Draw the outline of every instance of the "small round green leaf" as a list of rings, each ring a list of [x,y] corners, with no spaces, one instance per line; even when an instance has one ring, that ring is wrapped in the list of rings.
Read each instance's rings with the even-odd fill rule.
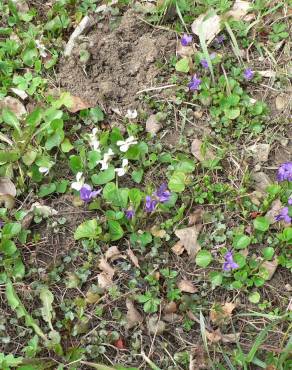
[[[259,303],[260,299],[260,294],[257,292],[251,292],[253,293],[249,294],[248,298],[250,302],[255,304]]]
[[[254,221],[254,228],[257,230],[264,232],[268,230],[270,225],[270,224],[269,220],[265,217],[264,217],[260,216],[262,217],[257,217]]]
[[[196,257],[196,264],[199,266],[204,268],[208,266],[212,260],[212,256],[210,252],[206,250],[202,250],[200,251],[199,251]]]

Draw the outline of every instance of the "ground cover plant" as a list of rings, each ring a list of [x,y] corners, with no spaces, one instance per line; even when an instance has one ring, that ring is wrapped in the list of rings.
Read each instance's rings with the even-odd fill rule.
[[[53,369],[155,369],[231,369],[289,370],[292,364],[291,314],[292,176],[291,113],[291,3],[287,1],[172,0],[153,2],[74,0],[36,1],[0,0],[0,201],[0,368],[30,370]]]

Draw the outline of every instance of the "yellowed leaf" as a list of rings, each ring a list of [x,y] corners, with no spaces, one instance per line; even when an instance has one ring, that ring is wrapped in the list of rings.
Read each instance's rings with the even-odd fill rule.
[[[100,295],[96,293],[91,290],[88,290],[86,294],[85,301],[90,304],[94,304],[99,301],[100,297]]]
[[[197,241],[198,236],[201,228],[201,225],[194,225],[194,226],[186,228],[175,230],[175,235],[179,238],[181,243],[191,258],[195,257],[198,252],[201,248],[201,247]]]
[[[153,226],[150,230],[151,234],[156,237],[161,238],[162,238],[166,235],[166,231],[164,230],[160,230],[157,226]]]
[[[141,315],[135,307],[133,302],[131,300],[127,299],[126,301],[127,313],[126,317],[127,321],[126,327],[129,329],[142,322],[143,321],[143,317]]]
[[[197,288],[195,287],[191,281],[187,280],[180,280],[177,285],[180,291],[182,292],[191,293],[191,294],[197,292]]]

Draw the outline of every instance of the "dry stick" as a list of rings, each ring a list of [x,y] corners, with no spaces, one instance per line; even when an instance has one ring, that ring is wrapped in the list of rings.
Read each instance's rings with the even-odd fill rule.
[[[169,88],[174,87],[177,85],[175,84],[169,84],[171,85],[167,85],[159,87],[148,88],[141,90],[136,93],[136,95],[142,93],[151,91],[160,90],[166,89]]]
[[[95,21],[93,17],[87,16],[85,16],[78,25],[74,31],[71,35],[67,44],[66,45],[64,52],[64,56],[68,57],[69,56],[71,55],[73,48],[75,44],[75,40],[87,29],[93,25],[94,25]]]

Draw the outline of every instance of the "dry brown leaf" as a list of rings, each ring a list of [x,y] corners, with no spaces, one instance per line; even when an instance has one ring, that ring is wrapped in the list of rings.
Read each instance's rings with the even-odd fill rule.
[[[149,116],[146,122],[146,132],[150,133],[154,135],[159,132],[162,126],[160,122],[158,121],[157,116],[156,114],[153,114]]]
[[[178,55],[182,57],[192,57],[197,50],[196,49],[195,44],[188,46],[183,46],[180,41],[177,46],[177,55]]]
[[[131,300],[127,299],[126,302],[127,312],[126,319],[127,317],[127,322],[126,326],[129,330],[130,329],[143,321],[143,317],[141,315],[135,307],[133,302]]]
[[[265,217],[269,220],[270,224],[274,224],[276,221],[275,217],[277,216],[282,208],[282,204],[280,200],[278,199],[276,199],[276,200],[272,202],[270,210],[266,213]]]
[[[173,252],[174,253],[177,255],[181,255],[184,251],[184,247],[182,243],[182,241],[181,243],[180,241],[176,243],[171,249]]]
[[[172,323],[180,321],[183,319],[183,316],[175,313],[169,313],[164,315],[163,314],[162,319],[165,321],[169,323]]]
[[[156,226],[154,225],[150,230],[151,234],[155,237],[162,238],[166,235],[166,231],[165,230],[161,230]]]
[[[131,261],[134,265],[135,267],[140,268],[138,259],[135,255],[133,251],[129,248],[126,252]]]
[[[220,331],[220,329],[216,329],[216,330],[211,332],[210,330],[210,332],[206,330],[205,333],[206,331],[206,336],[208,340],[212,343],[217,343],[222,340],[222,335]]]
[[[111,279],[112,279],[115,273],[115,271],[104,258],[101,258],[99,262],[98,268],[108,275]]]
[[[72,113],[75,113],[81,110],[82,110],[94,107],[94,105],[86,101],[81,99],[80,97],[71,95],[72,103],[71,107],[67,109]]]
[[[252,154],[253,158],[256,163],[261,162],[265,162],[269,159],[268,158],[270,151],[270,144],[262,143],[258,143],[260,144],[253,144],[253,145],[248,147],[247,150],[249,152]]]
[[[159,319],[157,315],[155,315],[149,319],[147,323],[147,327],[150,333],[153,334],[158,335],[163,333],[166,327],[166,325],[164,321],[160,320]]]
[[[0,195],[9,195],[13,197],[17,196],[16,195],[16,188],[13,182],[7,177],[0,177]]]
[[[177,310],[177,305],[174,301],[168,303],[164,306],[163,311],[166,314],[175,313]]]
[[[114,261],[121,258],[125,258],[125,256],[121,254],[122,253],[118,250],[117,246],[111,246],[105,253],[105,259],[107,260]]]
[[[266,70],[262,71],[257,71],[257,73],[263,77],[268,78],[276,77],[276,72],[272,70]]]
[[[227,16],[231,16],[232,17],[236,20],[240,20],[244,18],[248,11],[251,5],[249,1],[236,0],[233,6],[229,12],[227,12]]]
[[[177,285],[180,291],[182,292],[191,293],[191,294],[197,292],[197,288],[195,287],[191,281],[187,280],[180,280]]]
[[[232,312],[236,306],[234,303],[230,302],[226,302],[225,304],[221,305],[216,304],[211,308],[210,313],[210,320],[218,325],[227,324],[225,323],[229,322],[232,316]]]
[[[275,101],[276,109],[280,111],[284,110],[288,105],[291,98],[287,95],[282,94],[277,96]]]
[[[278,266],[278,258],[276,257],[271,261],[265,261],[261,266],[265,268],[268,272],[269,275],[268,276],[267,280],[270,280],[273,276]]]
[[[104,272],[98,274],[98,286],[103,289],[106,289],[112,286],[113,284],[112,277],[108,274]]]
[[[221,18],[216,13],[212,12],[207,12],[209,13],[202,14],[196,19],[194,21],[191,26],[192,32],[198,36],[199,36],[200,30],[201,29],[204,34],[205,38],[207,44],[211,43],[212,41],[220,31],[221,29]]]
[[[13,2],[15,5],[19,13],[25,13],[29,12],[29,7],[26,1],[24,0],[13,0]]]
[[[201,225],[194,225],[194,226],[186,228],[175,230],[175,234],[180,240],[180,241],[191,258],[195,257],[198,252],[201,248],[201,247],[197,241],[198,236],[201,228]]]
[[[210,150],[206,150],[206,153],[202,153],[202,141],[198,139],[194,139],[191,146],[191,152],[195,157],[195,158],[201,162],[201,161],[206,160],[210,160],[215,159],[215,157],[214,153]]]
[[[11,96],[6,96],[4,99],[0,100],[0,110],[4,109],[2,108],[6,108],[8,109],[15,114],[15,116],[19,119],[24,115],[26,114],[26,109],[22,103],[17,99]]]
[[[198,223],[201,223],[203,214],[204,213],[203,208],[200,207],[196,209],[191,213],[188,218],[188,222],[189,226],[191,226]]]
[[[238,333],[231,333],[229,334],[222,334],[222,342],[225,343],[235,343],[240,339],[240,335],[242,334]]]
[[[99,301],[100,297],[101,296],[97,293],[96,293],[89,289],[86,294],[85,301],[87,302],[85,303],[94,304]]]

